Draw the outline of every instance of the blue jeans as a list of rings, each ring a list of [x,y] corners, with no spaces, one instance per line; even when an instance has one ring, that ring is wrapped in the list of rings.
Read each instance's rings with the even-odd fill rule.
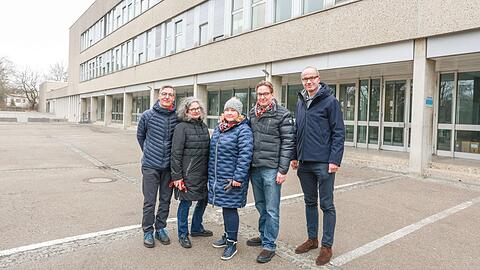
[[[253,168],[252,170],[251,177],[256,208],[260,215],[258,227],[263,249],[271,251],[275,251],[276,247],[275,243],[277,239],[279,231],[279,217],[280,207],[281,185],[276,183],[277,169],[264,168]]]
[[[304,195],[308,237],[310,239],[318,237],[318,198],[320,201],[320,207],[323,213],[323,236],[321,242],[323,246],[331,247],[333,244],[336,219],[336,213],[334,203],[334,194],[333,196],[335,175],[328,173],[328,164],[315,162],[300,162],[297,174],[299,178]]]
[[[184,237],[189,235],[188,228],[188,218],[190,206],[192,205],[192,201],[185,200],[181,200],[178,209],[177,213],[178,231],[178,237]],[[192,219],[191,228],[191,232],[203,232],[204,228],[202,224],[203,220],[203,215],[205,211],[207,204],[207,200],[205,199],[197,202]]]

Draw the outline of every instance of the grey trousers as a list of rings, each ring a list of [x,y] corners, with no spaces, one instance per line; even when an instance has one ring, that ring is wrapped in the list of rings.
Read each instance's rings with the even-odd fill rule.
[[[162,229],[166,227],[166,223],[169,213],[170,204],[172,195],[172,188],[168,187],[171,176],[170,170],[160,170],[144,167],[142,167],[143,180],[142,189],[144,197],[142,227],[144,232]],[[157,197],[158,194],[159,205],[155,216],[155,209]]]

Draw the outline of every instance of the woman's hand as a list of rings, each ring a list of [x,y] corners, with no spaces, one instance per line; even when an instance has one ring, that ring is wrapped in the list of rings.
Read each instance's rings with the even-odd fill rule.
[[[234,180],[232,180],[232,186],[235,187],[239,187],[243,184],[240,182],[238,182]]]

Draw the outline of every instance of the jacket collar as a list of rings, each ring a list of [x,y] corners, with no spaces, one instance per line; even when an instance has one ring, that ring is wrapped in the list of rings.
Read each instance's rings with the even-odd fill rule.
[[[331,95],[330,93],[331,93],[330,87],[326,84],[324,83],[320,83],[318,91],[316,93],[312,99],[312,102],[319,101]],[[304,103],[308,99],[306,98],[308,94],[306,90],[304,89],[302,89],[299,93],[298,91],[298,95]]]
[[[164,114],[168,114],[175,113],[175,104],[172,111],[171,109],[171,111],[165,108],[161,107],[159,101],[158,101],[154,104],[153,108],[156,112]]]

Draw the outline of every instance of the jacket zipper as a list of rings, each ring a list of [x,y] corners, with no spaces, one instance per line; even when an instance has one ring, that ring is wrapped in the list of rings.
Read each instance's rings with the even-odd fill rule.
[[[215,179],[213,187],[213,195],[212,206],[215,207],[216,192],[217,176],[217,168],[218,150],[218,145],[220,141],[221,134],[220,132],[215,146],[215,158],[214,171]]]

